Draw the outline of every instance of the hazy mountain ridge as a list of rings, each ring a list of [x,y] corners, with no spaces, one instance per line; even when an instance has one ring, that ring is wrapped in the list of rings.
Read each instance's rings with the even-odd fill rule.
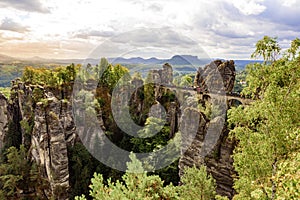
[[[113,58],[108,58],[109,63],[130,64],[134,65],[143,64],[152,65],[168,63],[172,65],[185,65],[189,66],[193,65],[197,67],[205,65],[211,62],[215,58],[209,59],[211,58],[198,58],[197,56],[189,55],[175,55],[171,58],[167,59],[161,59],[153,57],[149,58],[136,57],[128,58],[119,57]],[[0,63],[5,64],[10,64],[15,62],[30,63],[34,63],[47,64],[51,63],[56,64],[68,64],[73,63],[78,64],[85,63],[89,63],[95,65],[100,63],[100,59],[91,58],[83,59],[50,59],[44,58],[37,56],[30,58],[21,58],[13,57],[2,54],[0,54]],[[247,64],[255,62],[262,62],[255,60],[235,60],[236,70],[243,70]],[[224,60],[223,58],[219,60]]]

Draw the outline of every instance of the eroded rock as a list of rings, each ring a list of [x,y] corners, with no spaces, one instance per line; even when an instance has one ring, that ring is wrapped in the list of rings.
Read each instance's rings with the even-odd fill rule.
[[[0,152],[3,147],[3,143],[5,135],[5,134],[7,131],[8,126],[7,109],[7,99],[1,92],[0,95]]]
[[[234,86],[235,78],[235,65],[233,60],[227,61],[215,60],[209,64],[204,67],[204,69],[200,68],[198,69],[194,82],[194,86],[199,88],[202,92],[217,92],[224,89],[227,93],[231,93]]]

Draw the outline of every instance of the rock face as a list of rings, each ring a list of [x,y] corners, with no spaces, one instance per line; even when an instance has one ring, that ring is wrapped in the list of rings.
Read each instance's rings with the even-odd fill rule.
[[[205,139],[207,136],[208,128],[213,122],[218,120],[218,117],[210,121],[203,115],[204,114],[194,110],[192,112],[187,109],[184,113],[183,117],[187,117],[194,120],[197,119],[194,124],[186,123],[186,120],[182,121],[181,128],[184,140],[183,145],[186,143],[192,144],[187,147],[183,146],[184,150],[179,161],[179,174],[181,177],[184,173],[184,168],[188,166],[190,167],[195,166],[199,167],[204,164],[207,168],[207,172],[211,174],[216,181],[217,188],[217,193],[223,196],[227,196],[231,199],[235,193],[233,189],[233,180],[232,176],[236,174],[233,168],[233,161],[231,157],[233,150],[235,146],[235,142],[229,139],[228,138],[228,131],[225,126],[220,135],[217,139],[216,143],[213,145],[211,150],[204,153],[203,149],[207,146],[207,142]],[[189,137],[193,131],[198,131],[193,139]],[[199,125],[197,128],[197,124]]]
[[[3,147],[3,143],[5,134],[7,131],[8,126],[7,109],[7,100],[5,96],[1,93],[0,94],[0,152]]]
[[[149,72],[151,75],[151,79],[152,79],[154,83],[166,85],[172,85],[173,83],[173,70],[171,65],[167,63],[166,62],[163,66],[163,69],[155,70],[150,70]]]
[[[40,166],[43,171],[44,178],[48,180],[50,184],[50,191],[47,191],[48,197],[55,197],[58,199],[68,199],[69,179],[67,143],[73,141],[75,135],[72,117],[68,108],[69,107],[68,103],[59,100],[55,97],[48,97],[44,103],[41,102],[37,103],[35,110],[35,123],[33,128],[31,141],[32,149],[32,156],[36,163]]]
[[[39,166],[42,177],[49,183],[44,192],[48,198],[61,199],[68,199],[69,179],[68,159],[67,152],[67,146],[74,144],[76,138],[74,121],[73,120],[71,106],[67,100],[59,100],[63,94],[59,92],[56,93],[57,97],[51,92],[49,88],[40,87],[42,86],[26,84],[18,80],[13,82],[11,96],[8,100],[0,94],[0,147],[3,147],[2,141],[10,146],[18,146],[22,144],[28,149],[30,149],[31,159]],[[38,99],[44,99],[40,102]],[[14,134],[13,138],[10,134]]]
[[[208,89],[210,92],[214,92],[213,90],[218,87],[215,86],[218,85],[223,85],[224,89],[227,93],[231,92],[234,86],[235,78],[235,69],[234,62],[233,60],[227,61],[215,60],[209,64],[204,67],[204,69],[200,68],[198,69],[194,82],[194,86],[199,88],[202,92],[208,92]]]
[[[184,172],[184,167],[189,166],[198,166],[205,165],[207,168],[207,172],[211,174],[216,181],[217,187],[217,193],[223,196],[227,196],[231,199],[235,193],[233,186],[233,175],[236,175],[233,166],[233,161],[231,157],[235,145],[235,141],[228,139],[228,130],[225,124],[224,116],[222,117],[217,115],[211,118],[198,110],[194,110],[191,112],[188,107],[184,112],[182,119],[190,118],[198,120],[191,123],[187,120],[181,120],[180,127],[183,137],[192,145],[185,148],[184,145],[181,157],[179,161],[180,177]],[[230,93],[233,89],[235,77],[235,69],[233,61],[225,61],[217,60],[206,65],[204,69],[200,68],[198,70],[194,82],[194,86],[204,93],[215,92],[219,92],[222,87],[225,92]],[[199,100],[205,106],[208,104],[212,105],[212,100],[203,98]],[[193,130],[197,132],[194,138],[189,138]],[[213,102],[219,105],[219,103]]]

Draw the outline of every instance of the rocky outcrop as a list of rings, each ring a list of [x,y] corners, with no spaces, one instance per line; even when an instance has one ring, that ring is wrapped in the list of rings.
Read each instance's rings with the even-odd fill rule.
[[[227,196],[231,199],[235,193],[233,186],[233,176],[236,175],[233,166],[233,161],[231,157],[235,145],[235,141],[228,138],[228,131],[226,127],[224,115],[218,115],[218,112],[211,116],[206,116],[204,113],[197,109],[185,108],[179,125],[181,132],[183,140],[184,138],[181,156],[179,163],[179,176],[183,175],[185,166],[199,166],[203,165],[207,166],[207,172],[211,174],[216,181],[217,189],[217,193],[223,196]],[[226,61],[216,60],[205,66],[204,69],[200,68],[198,70],[194,81],[194,85],[200,93],[218,93],[223,92],[230,93],[233,89],[235,77],[235,69],[233,61]],[[223,97],[225,99],[225,93],[219,97],[222,99],[212,99],[208,96],[203,95],[199,100],[196,96],[194,101],[199,101],[205,109],[213,107],[215,105],[220,109]],[[185,143],[192,144],[186,147]],[[189,120],[195,120],[192,122]]]
[[[39,85],[33,85],[16,80],[13,83],[10,99],[8,100],[0,94],[0,144],[2,148],[4,143],[10,146],[18,146],[22,144],[28,149],[31,155],[31,159],[37,164],[41,173],[41,177],[48,182],[48,186],[44,188],[44,192],[48,198],[61,199],[68,199],[69,179],[69,175],[67,149],[67,145],[73,145],[76,140],[75,127],[73,119],[71,106],[68,100],[64,99],[59,99],[55,96],[61,97],[61,92],[56,92],[56,96],[47,89]],[[65,92],[65,96],[70,94]]]
[[[198,88],[203,92],[214,92],[219,91],[222,86],[223,86],[225,91],[229,94],[231,92],[234,86],[235,78],[235,65],[233,60],[227,61],[215,60],[209,64],[204,67],[204,69],[200,68],[198,69],[194,82],[194,86]]]
[[[221,131],[221,132],[213,143],[205,138],[209,137],[208,132],[209,126],[213,126],[212,124],[221,119],[218,117],[210,121],[206,117],[203,113],[193,109],[187,108],[184,112],[183,119],[190,119],[188,120],[181,120],[180,128],[183,140],[182,143],[182,150],[181,157],[179,161],[179,174],[181,177],[184,173],[184,168],[189,166],[190,167],[195,166],[199,167],[204,164],[207,168],[207,172],[211,174],[216,181],[217,188],[216,189],[217,193],[223,196],[227,196],[231,199],[235,193],[233,189],[233,180],[232,176],[236,174],[233,168],[233,161],[231,157],[233,150],[235,146],[235,142],[228,138],[228,131],[225,126]],[[194,123],[189,123],[192,119]],[[193,132],[197,132],[194,136]],[[188,146],[184,145],[188,143]]]
[[[47,192],[48,197],[54,197],[57,199],[68,199],[69,180],[68,159],[67,144],[73,141],[75,136],[73,120],[68,109],[69,103],[59,100],[55,97],[49,97],[43,101],[45,102],[38,102],[35,109],[35,121],[32,133],[31,145],[32,151],[32,157],[41,169],[43,175],[49,182],[51,188]]]
[[[163,69],[155,70],[150,70],[149,72],[151,79],[154,83],[165,85],[172,85],[173,83],[173,70],[171,65],[167,63],[166,62],[163,66]]]
[[[3,147],[3,143],[5,135],[5,134],[7,131],[8,125],[7,108],[7,100],[5,96],[1,93],[0,94],[0,152]]]

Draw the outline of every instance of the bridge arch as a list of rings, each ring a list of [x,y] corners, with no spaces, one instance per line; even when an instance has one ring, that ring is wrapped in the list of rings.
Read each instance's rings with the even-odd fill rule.
[[[211,96],[207,94],[203,94],[202,98],[204,101],[211,102]]]
[[[240,102],[240,99],[234,98],[230,98],[231,99],[228,99],[227,103],[229,108],[230,107],[237,107],[241,105],[245,105],[244,104],[241,100]]]

